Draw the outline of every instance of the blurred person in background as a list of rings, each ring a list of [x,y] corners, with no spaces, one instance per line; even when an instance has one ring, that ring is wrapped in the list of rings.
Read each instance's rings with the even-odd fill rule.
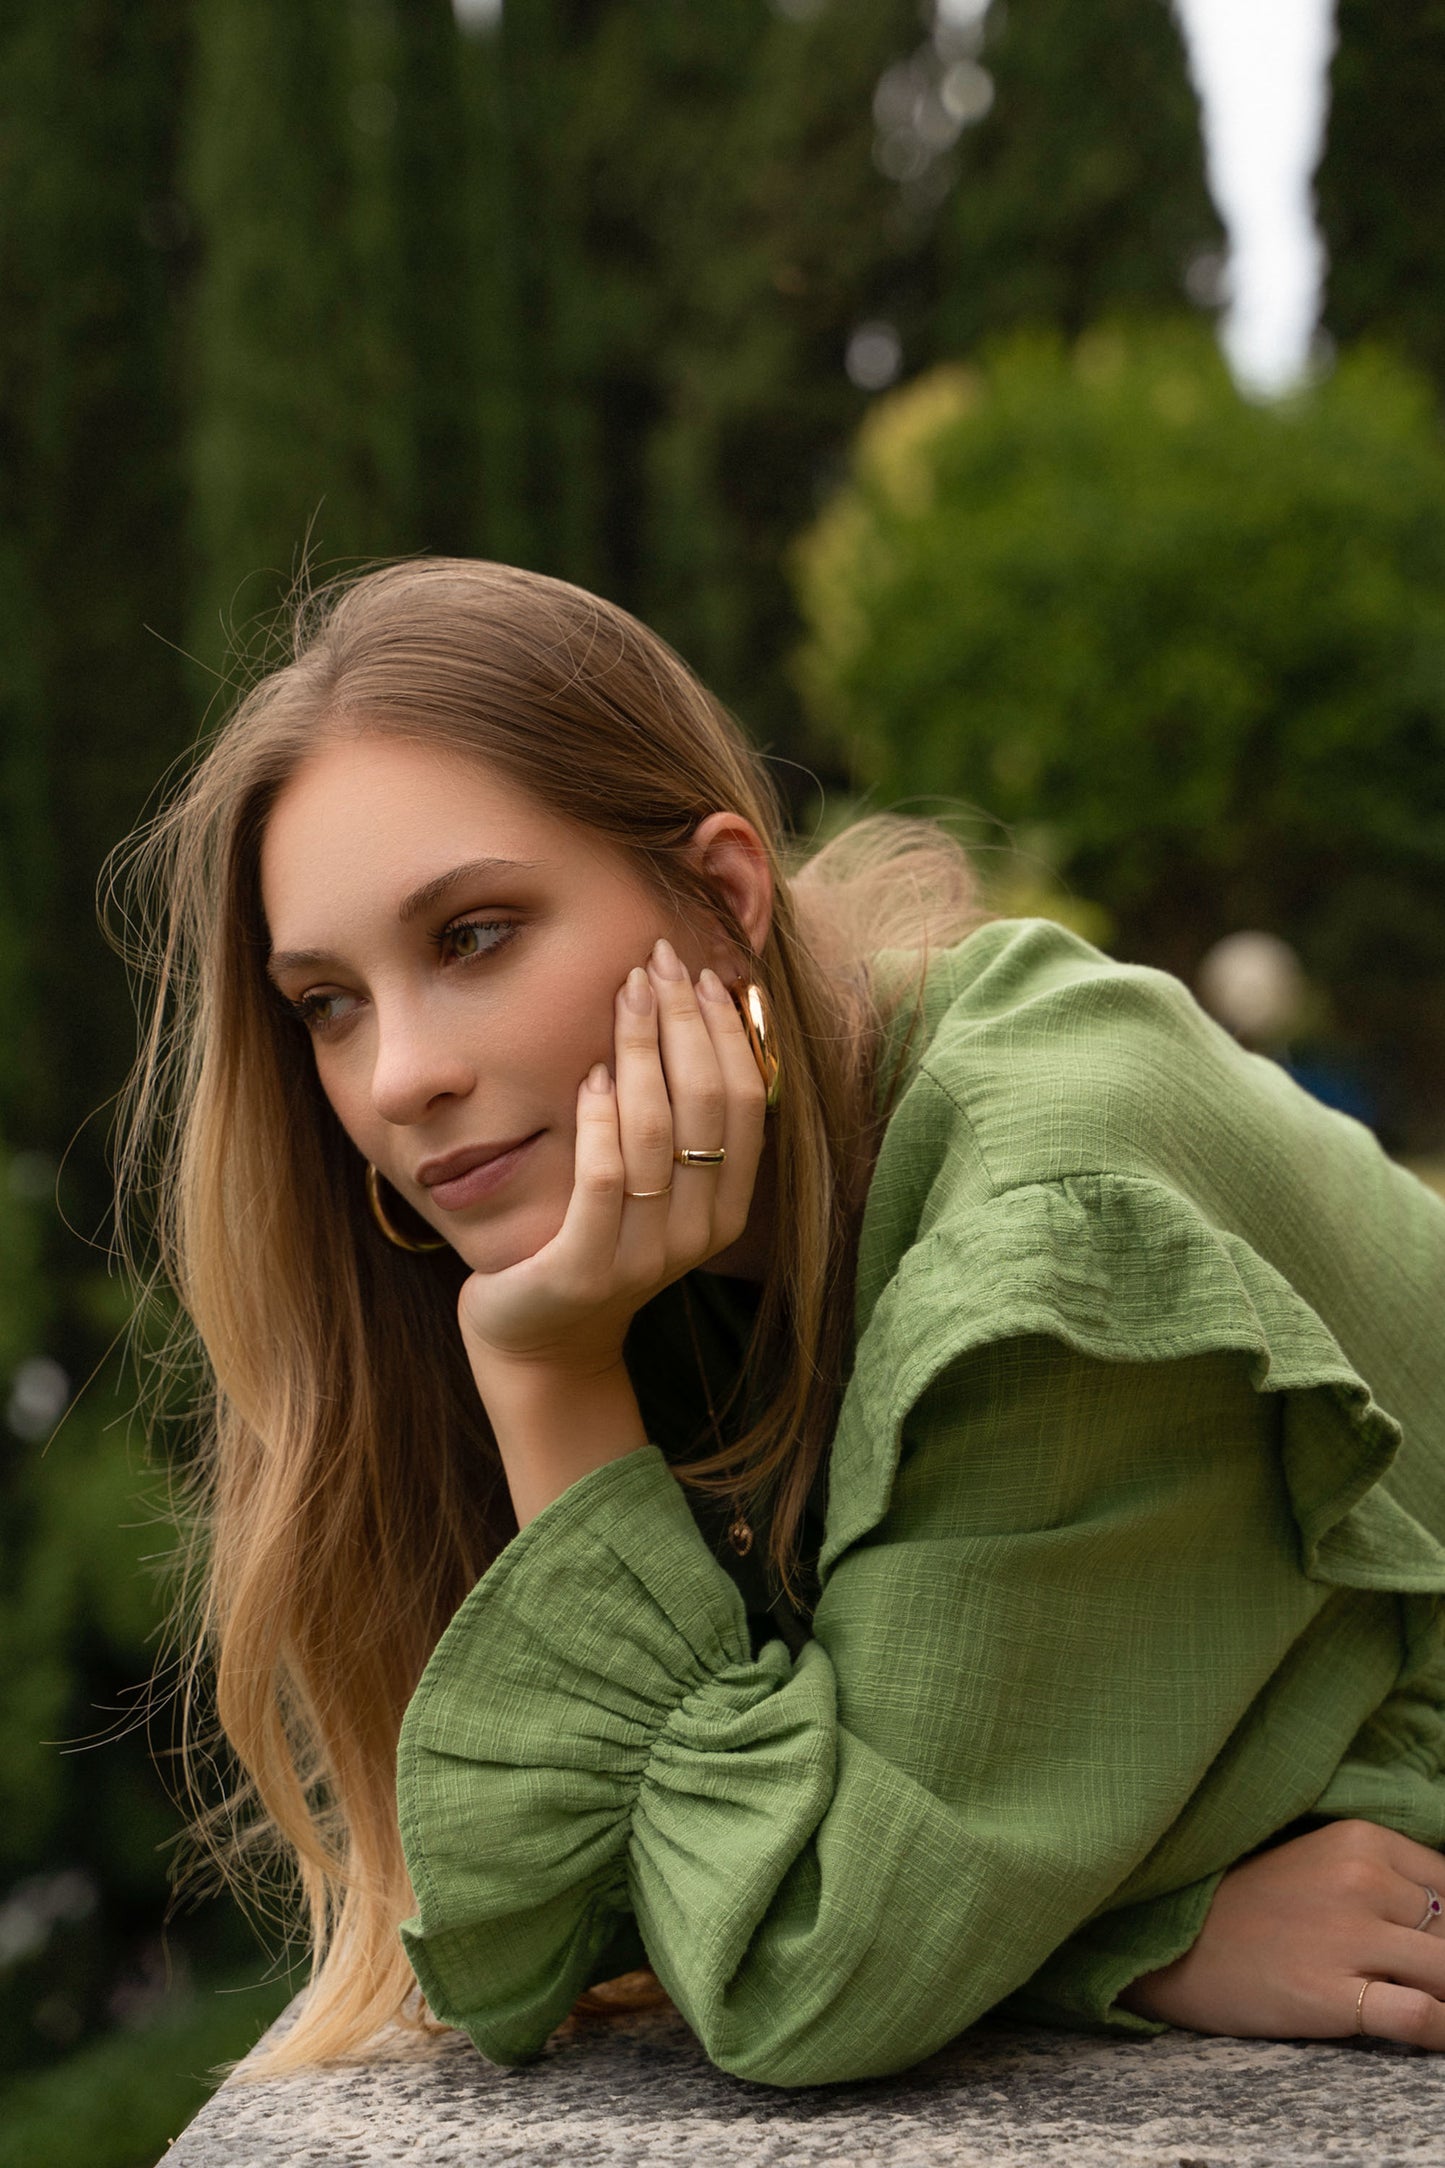
[[[1323,1103],[1377,1128],[1381,1120],[1378,1095],[1356,1065],[1338,1050],[1321,1043],[1311,1028],[1311,1012],[1318,1004],[1294,948],[1274,934],[1250,930],[1227,935],[1214,944],[1201,961],[1195,981],[1203,1005],[1246,1046],[1276,1059],[1295,1079]]]

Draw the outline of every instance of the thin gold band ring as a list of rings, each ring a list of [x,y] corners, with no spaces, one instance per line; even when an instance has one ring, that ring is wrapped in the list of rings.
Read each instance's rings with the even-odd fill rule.
[[[1357,2035],[1363,2035],[1365,2031],[1363,2020],[1363,2005],[1366,1992],[1371,1985],[1377,1984],[1374,1979],[1366,1979],[1362,1984],[1357,1998],[1355,2031]]]
[[[641,1200],[661,1197],[670,1194],[671,1184],[669,1183],[666,1187],[643,1192],[624,1190],[625,1197]]]

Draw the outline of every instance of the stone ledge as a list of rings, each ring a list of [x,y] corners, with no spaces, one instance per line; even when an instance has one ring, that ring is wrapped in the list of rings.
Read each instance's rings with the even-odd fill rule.
[[[449,2036],[433,2055],[224,2086],[164,2156],[163,2168],[362,2168],[396,2162],[431,2168],[528,2168],[537,2163],[615,2164],[615,2168],[677,2168],[703,2160],[713,2168],[1062,2168],[1422,2168],[1445,2161],[1445,2059],[1375,2042],[1291,2043],[1214,2040],[1178,2032],[1137,2040],[983,2025],[903,2076],[800,2091],[757,2086],[714,2070],[683,2020],[672,2010],[645,2012],[554,2039],[540,2063],[507,2071],[483,2061],[461,2036]]]

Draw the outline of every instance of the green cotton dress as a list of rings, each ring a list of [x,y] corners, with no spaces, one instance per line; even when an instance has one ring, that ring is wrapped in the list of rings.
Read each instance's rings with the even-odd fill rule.
[[[812,1529],[821,1591],[810,1623],[787,1616],[668,1467],[696,1450],[695,1353],[675,1317],[628,1352],[654,1442],[579,1479],[508,1544],[449,1623],[407,1711],[399,1749],[399,1812],[417,1910],[401,1933],[431,2009],[502,2064],[534,2055],[585,1986],[648,1960],[717,2066],[786,2087],[905,2069],[998,2006],[1030,2020],[1157,2031],[1116,2004],[1127,1983],[1189,1948],[1226,1868],[1279,1834],[1354,1815],[1445,1845],[1445,1205],[1385,1158],[1365,1128],[1318,1105],[1271,1062],[1242,1052],[1169,976],[1115,963],[1051,922],[992,922],[937,960],[895,1030],[904,1068],[867,1200],[858,1267],[855,1356]],[[704,1370],[742,1345],[746,1295],[700,1272],[687,1283],[705,1314]]]

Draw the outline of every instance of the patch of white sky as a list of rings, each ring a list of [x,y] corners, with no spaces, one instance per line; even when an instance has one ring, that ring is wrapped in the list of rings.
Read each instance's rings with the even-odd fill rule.
[[[1285,390],[1308,370],[1319,314],[1325,257],[1314,214],[1313,178],[1324,139],[1329,64],[1334,42],[1333,0],[1175,0],[1201,102],[1209,183],[1228,236],[1227,307],[1220,333],[1232,368],[1241,385],[1265,394]]]
[[[1319,315],[1325,256],[1314,216],[1312,183],[1323,140],[1329,62],[1333,46],[1333,0],[1175,0],[1201,105],[1209,184],[1228,239],[1222,343],[1238,381],[1262,395],[1283,391],[1307,373]],[[503,0],[453,0],[458,19],[470,30],[493,27],[501,14]],[[977,23],[989,0],[935,0],[939,22]],[[773,0],[781,12],[806,16],[818,12],[820,0]]]
[[[1221,342],[1240,385],[1261,395],[1285,391],[1308,371],[1318,322],[1325,257],[1314,214],[1313,177],[1321,153],[1327,109],[1328,71],[1334,40],[1333,0],[1172,0],[1181,23],[1201,111],[1209,186],[1227,235]],[[978,22],[986,12],[988,0],[934,0],[939,24]]]

